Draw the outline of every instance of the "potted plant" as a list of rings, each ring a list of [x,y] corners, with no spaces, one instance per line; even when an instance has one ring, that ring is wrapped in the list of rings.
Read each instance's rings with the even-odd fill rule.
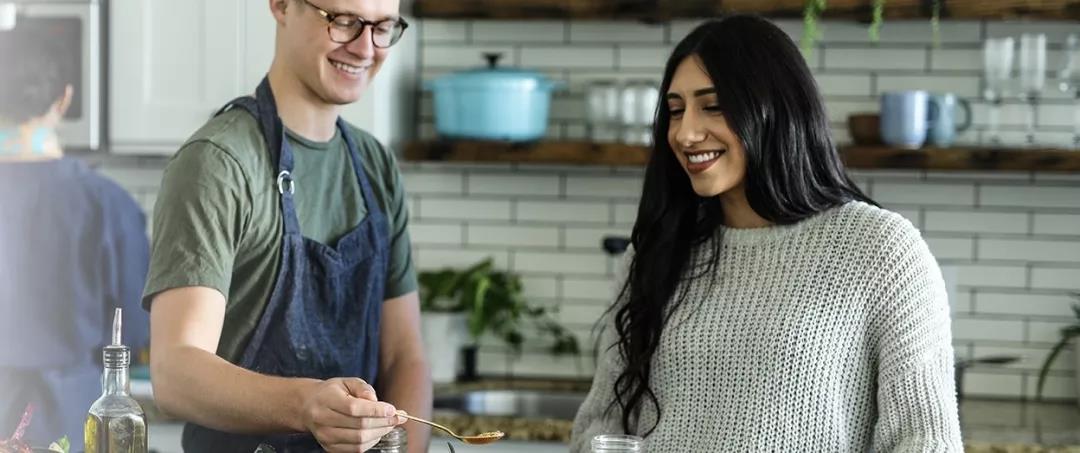
[[[551,317],[548,308],[529,306],[522,294],[523,285],[519,276],[509,272],[496,270],[491,260],[487,259],[465,269],[447,269],[419,273],[419,280],[425,345],[432,367],[433,379],[437,382],[448,382],[455,378],[461,348],[474,358],[478,340],[486,334],[494,335],[507,343],[515,354],[520,354],[525,340],[524,328],[531,326],[538,332],[552,340],[550,351],[554,354],[577,354],[579,349],[576,337]],[[466,370],[464,374],[469,377],[475,377],[475,370]]]
[[[1061,337],[1057,344],[1053,347],[1050,353],[1046,358],[1040,370],[1036,395],[1037,400],[1041,400],[1044,386],[1047,375],[1051,366],[1065,347],[1074,339],[1080,337],[1080,303],[1074,304],[1072,308],[1076,317],[1075,323],[1061,329]],[[1077,366],[1075,371],[1076,379],[1077,393],[1080,394],[1080,345],[1074,344],[1074,351]],[[1080,292],[1071,294],[1080,302]]]

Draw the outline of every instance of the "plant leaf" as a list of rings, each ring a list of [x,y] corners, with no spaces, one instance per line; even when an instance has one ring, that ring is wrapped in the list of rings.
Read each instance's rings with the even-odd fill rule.
[[[1062,350],[1067,346],[1069,342],[1075,335],[1064,335],[1055,346],[1054,346],[1041,367],[1037,383],[1036,398],[1037,401],[1041,401],[1045,381],[1050,368]]]

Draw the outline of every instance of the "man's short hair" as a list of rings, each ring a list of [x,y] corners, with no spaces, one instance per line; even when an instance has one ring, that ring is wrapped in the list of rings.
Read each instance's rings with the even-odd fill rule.
[[[33,34],[17,27],[13,30],[0,32],[0,83],[0,121],[9,121],[17,124],[47,113],[51,105],[63,96],[65,86],[73,81],[64,80],[63,74],[74,74],[78,71],[64,71],[63,63],[55,57],[62,54],[56,52],[49,43],[40,42]]]

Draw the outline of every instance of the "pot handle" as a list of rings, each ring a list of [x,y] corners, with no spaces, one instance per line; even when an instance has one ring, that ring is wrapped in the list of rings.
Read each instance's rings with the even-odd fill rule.
[[[503,53],[499,52],[484,52],[483,57],[487,60],[488,68],[490,69],[494,69],[498,66],[498,61],[503,57]]]

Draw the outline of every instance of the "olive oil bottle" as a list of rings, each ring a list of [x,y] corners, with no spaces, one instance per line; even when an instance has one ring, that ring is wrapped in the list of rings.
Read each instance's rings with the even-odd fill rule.
[[[112,330],[112,343],[103,349],[104,369],[102,384],[103,388],[102,396],[94,402],[89,411],[84,428],[85,453],[146,453],[148,448],[146,419],[144,411],[130,395],[129,369],[130,361],[130,349],[121,343],[121,308],[115,308]]]

